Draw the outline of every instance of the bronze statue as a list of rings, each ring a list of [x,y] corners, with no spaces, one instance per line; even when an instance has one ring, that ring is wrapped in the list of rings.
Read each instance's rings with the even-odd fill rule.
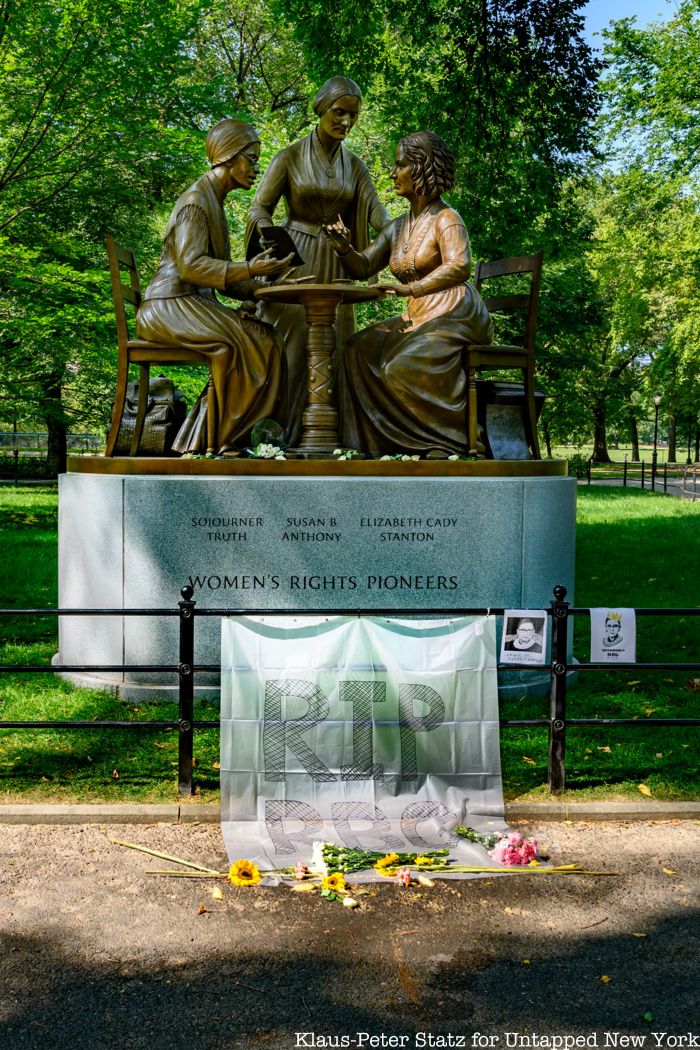
[[[362,280],[388,266],[399,283],[377,285],[384,293],[408,297],[405,313],[362,330],[346,343],[342,354],[344,394],[341,416],[342,444],[375,455],[405,452],[438,458],[467,453],[466,378],[462,363],[462,349],[466,343],[491,343],[492,323],[482,298],[467,281],[471,270],[471,254],[467,231],[461,217],[440,198],[454,183],[454,157],[442,139],[431,132],[419,132],[400,140],[392,174],[397,194],[407,199],[411,211],[384,228],[374,243],[362,252],[353,247],[350,230],[340,221],[325,227],[325,232],[349,275]]]
[[[379,200],[365,164],[343,146],[343,140],[357,121],[362,103],[361,90],[355,82],[345,77],[332,77],[318,92],[313,103],[314,112],[320,117],[317,128],[304,138],[281,151],[273,158],[260,183],[250,210],[247,237],[249,243],[259,237],[264,245],[265,229],[272,225],[274,211],[280,200],[284,199],[287,214],[282,224],[288,231],[303,261],[294,271],[295,279],[313,275],[317,283],[328,283],[346,275],[321,227],[340,217],[351,230],[354,243],[361,250],[369,245],[368,226],[380,231],[390,219]],[[306,323],[302,306],[267,302],[262,309],[262,317],[275,325],[285,344],[288,372],[286,408],[283,413],[287,442],[297,444],[301,429],[301,416],[307,400]],[[352,305],[339,308],[336,326],[338,347],[354,332],[354,313]]]
[[[233,451],[245,440],[252,426],[263,417],[274,415],[282,389],[284,361],[273,330],[243,310],[228,309],[216,299],[215,289],[230,298],[250,300],[256,286],[253,277],[278,275],[288,267],[289,259],[270,259],[270,251],[259,254],[248,263],[230,261],[229,233],[222,203],[233,188],[250,189],[257,176],[260,142],[254,127],[237,120],[224,119],[209,131],[205,147],[211,168],[178,199],[166,227],[158,271],[146,291],[136,319],[138,336],[149,341],[181,346],[206,353],[211,359],[219,422],[217,441],[220,454]],[[188,415],[172,447],[178,452],[206,451],[206,398],[203,394]]]

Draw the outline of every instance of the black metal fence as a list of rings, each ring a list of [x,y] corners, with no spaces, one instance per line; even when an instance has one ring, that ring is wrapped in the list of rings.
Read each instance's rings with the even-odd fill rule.
[[[588,484],[615,483],[627,487],[638,487],[680,496],[694,500],[700,498],[700,467],[696,464],[655,464],[653,460],[648,463],[643,460],[631,461],[626,454],[622,462],[600,462],[589,458],[586,462],[585,476]]]
[[[48,448],[48,432],[0,431],[0,452],[13,453],[46,452]],[[85,451],[100,451],[105,446],[105,439],[103,435],[83,433],[69,433],[66,437],[67,447],[70,452]]]
[[[194,729],[219,727],[219,720],[199,720],[194,718],[194,680],[197,673],[220,671],[220,664],[195,664],[195,620],[199,617],[221,617],[231,615],[308,615],[319,611],[326,615],[417,616],[504,615],[503,608],[418,609],[324,609],[320,610],[218,609],[197,608],[191,586],[183,587],[178,609],[1,609],[0,616],[119,616],[152,617],[170,616],[179,618],[179,650],[177,664],[109,664],[0,665],[0,674],[101,672],[106,673],[140,672],[174,674],[178,679],[178,711],[176,719],[152,721],[143,720],[81,721],[0,721],[0,730],[23,729],[107,730],[111,729],[150,730],[178,729],[178,791],[185,796],[194,792]],[[590,615],[590,609],[573,607],[566,600],[566,587],[557,586],[548,612],[551,621],[550,702],[549,718],[538,719],[501,719],[500,728],[546,727],[549,731],[548,756],[548,782],[551,794],[560,794],[565,788],[566,735],[568,727],[700,726],[699,718],[569,718],[567,712],[568,672],[587,673],[597,671],[700,671],[700,663],[675,662],[649,663],[573,663],[568,658],[571,617]],[[636,616],[700,616],[700,608],[644,608],[636,610]],[[542,674],[543,666],[499,665],[498,670]]]

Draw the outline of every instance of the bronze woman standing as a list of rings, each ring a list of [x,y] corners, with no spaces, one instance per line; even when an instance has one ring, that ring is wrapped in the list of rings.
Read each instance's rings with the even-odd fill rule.
[[[222,201],[233,188],[251,188],[256,178],[260,144],[255,128],[238,120],[227,119],[218,123],[208,134],[205,147],[211,168],[177,200],[166,228],[158,271],[147,289],[137,315],[136,328],[141,338],[170,345],[174,344],[207,353],[211,360],[219,420],[217,442],[220,452],[235,450],[259,419],[274,414],[282,388],[283,360],[272,329],[240,311],[226,308],[216,298],[215,289],[230,297],[250,300],[255,286],[252,277],[278,274],[288,266],[289,260],[275,261],[265,253],[248,262],[230,262],[229,234]],[[206,451],[206,396],[199,398],[172,445],[175,451]]]
[[[355,82],[345,77],[332,77],[318,92],[313,103],[314,112],[319,116],[319,124],[309,135],[281,151],[273,158],[262,179],[249,213],[248,241],[256,235],[264,236],[264,229],[272,224],[275,207],[283,198],[287,214],[281,225],[287,229],[304,263],[293,271],[296,278],[314,274],[316,282],[327,283],[346,275],[321,227],[340,218],[351,231],[354,243],[362,250],[369,244],[368,226],[380,231],[390,219],[379,200],[365,163],[343,146],[343,141],[358,119],[362,101],[361,90]],[[283,421],[288,442],[296,445],[301,429],[301,417],[307,399],[307,368],[305,350],[306,322],[303,308],[295,305],[264,304],[262,317],[273,324],[284,341],[287,363],[287,403]],[[354,311],[351,305],[339,308],[336,326],[337,346],[354,332]]]
[[[361,280],[389,265],[399,283],[377,286],[386,293],[408,298],[405,314],[363,329],[346,343],[342,354],[345,394],[341,427],[343,445],[377,455],[406,452],[436,457],[467,453],[466,418],[466,379],[460,355],[466,343],[489,343],[492,338],[492,323],[482,298],[467,281],[471,271],[471,253],[467,232],[461,217],[439,196],[454,185],[454,157],[442,139],[431,132],[420,132],[400,140],[392,174],[397,194],[409,200],[410,212],[387,226],[370,248],[360,253],[352,247],[350,231],[338,222],[325,230],[349,274]]]

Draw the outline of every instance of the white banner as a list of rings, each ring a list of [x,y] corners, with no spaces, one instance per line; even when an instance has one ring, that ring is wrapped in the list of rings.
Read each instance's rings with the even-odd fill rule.
[[[221,794],[222,828],[229,857],[251,859],[262,869],[285,867],[310,859],[313,841],[320,840],[371,850],[406,852],[449,846],[462,863],[484,863],[484,852],[454,835],[453,828],[461,823],[483,831],[505,829],[500,768],[495,621],[493,617],[423,621],[349,617],[233,617],[222,620],[221,746]]]

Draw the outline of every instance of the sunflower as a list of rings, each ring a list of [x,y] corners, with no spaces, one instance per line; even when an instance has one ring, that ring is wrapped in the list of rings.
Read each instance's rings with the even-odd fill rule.
[[[415,862],[416,866],[420,868],[431,866],[435,863],[435,858],[424,855],[418,855]]]
[[[229,868],[228,879],[235,886],[243,886],[254,885],[260,882],[262,877],[258,868],[253,862],[243,859],[239,859]]]
[[[335,893],[339,893],[345,890],[345,881],[341,872],[335,872],[323,878],[321,886],[322,886],[322,890],[327,890]]]
[[[375,871],[379,874],[386,877],[393,877],[397,874],[395,866],[399,860],[399,856],[395,853],[389,853],[377,860],[374,866]]]

